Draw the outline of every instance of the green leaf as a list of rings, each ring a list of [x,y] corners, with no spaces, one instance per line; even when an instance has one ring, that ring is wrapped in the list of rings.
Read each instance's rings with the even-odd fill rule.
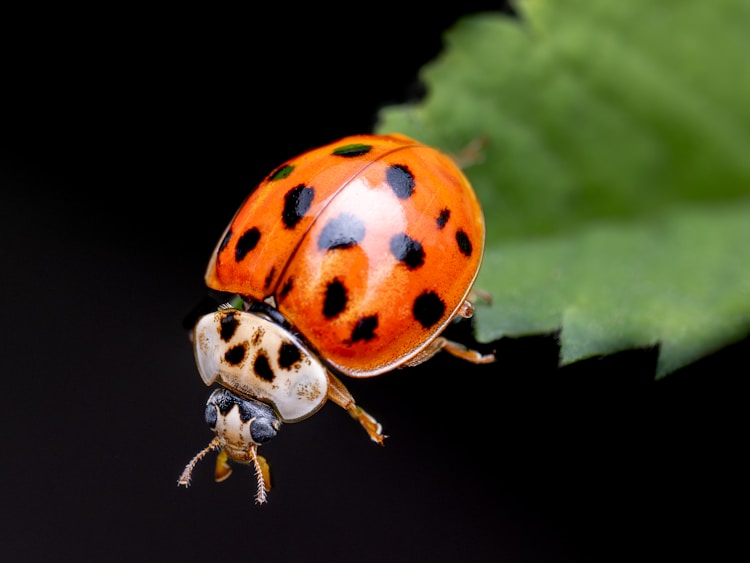
[[[659,346],[658,378],[747,335],[750,328],[750,159],[746,155],[750,142],[750,32],[750,3],[743,0],[628,0],[530,0],[518,2],[519,19],[493,12],[461,19],[446,35],[443,54],[422,70],[427,96],[419,103],[382,109],[376,132],[401,132],[457,155],[480,140],[484,144],[466,170],[483,204],[487,226],[487,249],[477,287],[492,293],[493,303],[476,307],[477,338],[484,343],[501,337],[560,331],[561,363],[638,347]]]

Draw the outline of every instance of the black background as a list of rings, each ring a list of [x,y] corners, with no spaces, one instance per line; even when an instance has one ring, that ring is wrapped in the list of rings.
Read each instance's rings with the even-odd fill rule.
[[[93,560],[132,561],[220,559],[242,561],[583,561],[646,560],[738,552],[746,482],[745,396],[740,390],[747,368],[747,340],[656,383],[652,379],[657,350],[632,351],[557,369],[555,335],[501,340],[498,364],[475,368],[443,355],[426,364],[368,380],[346,381],[359,402],[382,422],[390,437],[381,449],[342,411],[331,404],[305,422],[288,426],[262,450],[272,465],[274,484],[267,506],[255,506],[253,472],[240,466],[226,483],[213,483],[213,455],[198,466],[189,490],[175,485],[185,463],[211,439],[201,415],[208,392],[198,378],[182,319],[206,294],[201,278],[211,250],[248,189],[284,159],[346,135],[372,130],[379,107],[414,100],[421,94],[417,70],[439,52],[442,34],[460,15],[502,5],[468,2],[410,16],[381,4],[325,14],[283,5],[239,12],[181,6],[173,11],[133,7],[5,14],[0,171],[0,257],[2,261],[2,433],[0,553],[9,561]]]

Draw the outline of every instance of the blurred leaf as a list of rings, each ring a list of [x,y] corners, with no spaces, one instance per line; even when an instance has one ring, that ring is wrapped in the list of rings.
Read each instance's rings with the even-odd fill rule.
[[[750,3],[743,0],[628,0],[527,0],[518,2],[519,19],[491,12],[461,19],[446,35],[443,55],[422,70],[428,96],[418,104],[383,108],[376,131],[382,133],[398,131],[458,155],[481,139],[484,144],[466,170],[484,206],[487,225],[486,258],[476,287],[492,292],[493,304],[476,309],[477,338],[484,342],[507,336],[560,331],[562,364],[636,347],[659,345],[658,378],[746,335],[750,327],[750,158],[745,157],[750,143],[750,32]]]

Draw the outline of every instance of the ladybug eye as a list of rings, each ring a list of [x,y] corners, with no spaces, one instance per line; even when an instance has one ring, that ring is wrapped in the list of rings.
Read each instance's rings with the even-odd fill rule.
[[[206,406],[205,411],[205,419],[206,423],[211,430],[215,430],[217,424],[218,414],[217,406],[213,402],[209,401]]]
[[[270,418],[257,418],[251,425],[251,436],[254,442],[258,444],[266,443],[276,436],[277,432],[277,428],[273,426],[279,422],[274,418],[268,417]]]

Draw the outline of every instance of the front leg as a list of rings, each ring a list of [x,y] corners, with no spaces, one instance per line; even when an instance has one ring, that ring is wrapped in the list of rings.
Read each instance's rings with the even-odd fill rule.
[[[329,372],[328,375],[329,384],[328,393],[328,398],[338,405],[346,410],[354,419],[358,420],[373,441],[381,445],[387,436],[382,434],[382,427],[380,423],[355,403],[354,399],[349,391],[339,379]]]

